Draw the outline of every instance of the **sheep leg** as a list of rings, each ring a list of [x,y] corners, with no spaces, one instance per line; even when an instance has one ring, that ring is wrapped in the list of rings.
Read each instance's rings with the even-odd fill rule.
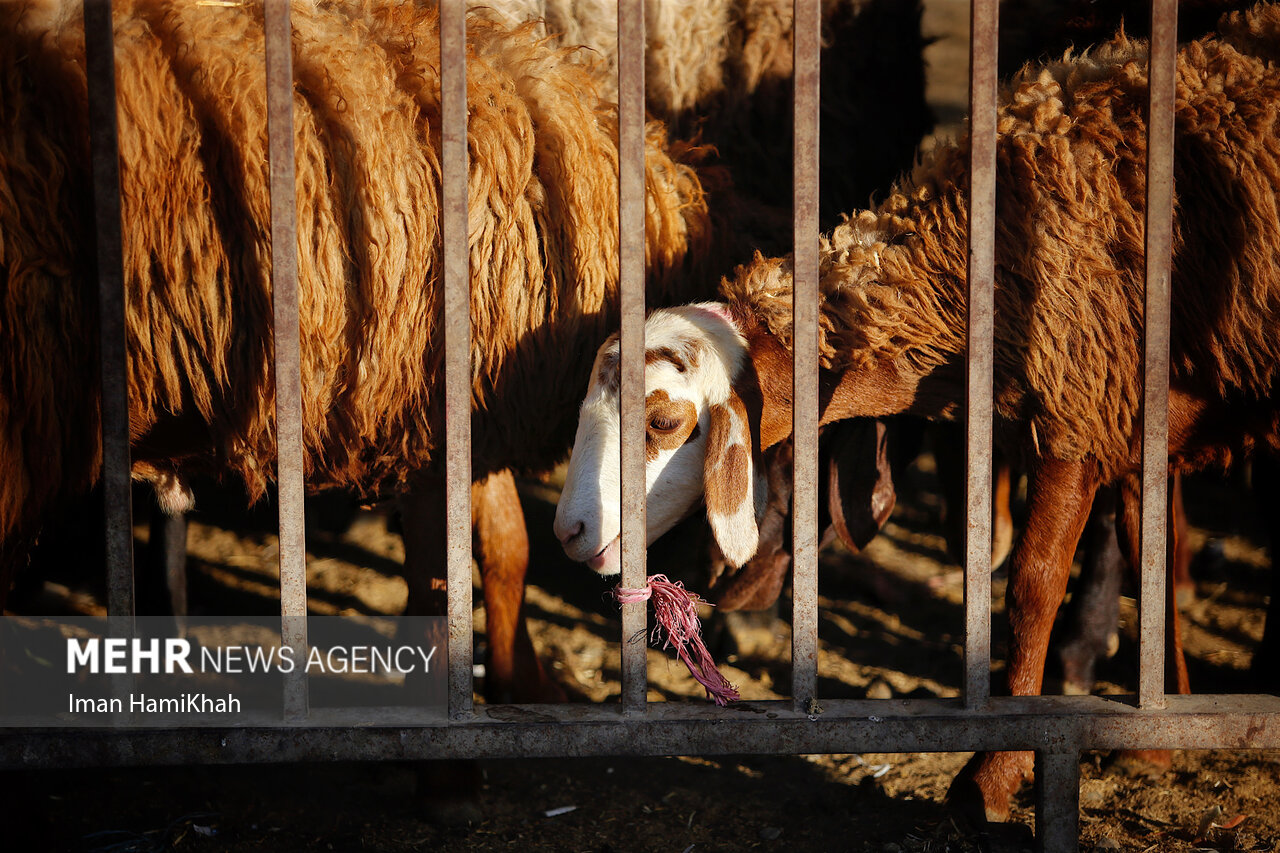
[[[1166,587],[1166,685],[1171,679],[1175,684],[1177,693],[1183,695],[1191,694],[1183,647],[1180,607],[1181,592],[1190,582],[1189,570],[1190,552],[1187,522],[1182,503],[1181,478],[1176,472],[1172,478],[1167,498],[1168,532],[1166,543],[1166,561],[1168,576]],[[1135,579],[1139,575],[1135,567]]]
[[[1177,480],[1168,491],[1168,528],[1166,544],[1166,565],[1167,577],[1165,603],[1166,613],[1165,684],[1174,683],[1179,694],[1191,693],[1182,647],[1180,619],[1177,604],[1177,591],[1174,579],[1179,551],[1185,538],[1185,527],[1177,524],[1174,505],[1181,502],[1180,487]],[[1141,586],[1141,487],[1138,478],[1129,477],[1124,480],[1120,488],[1119,541],[1136,586]],[[1153,769],[1168,768],[1172,763],[1171,751],[1166,750],[1124,750],[1116,754],[1112,765],[1131,773],[1149,773]]]
[[[485,698],[491,702],[564,701],[564,695],[546,675],[535,654],[523,615],[524,582],[530,554],[525,523],[512,475],[504,470],[472,485],[472,517],[473,551],[481,572],[486,612],[487,653]],[[407,615],[444,615],[447,611],[446,578],[445,496],[443,481],[435,477],[400,498],[405,554],[405,576],[408,587]]]
[[[405,552],[404,569],[407,591],[406,615],[421,616],[442,616],[447,613],[445,535],[445,506],[443,481],[435,480],[400,496],[398,503],[401,519],[401,530]]]
[[[1014,535],[1014,527],[1010,504],[1012,496],[1012,473],[1011,464],[1003,454],[995,452],[993,462],[992,533],[992,564],[993,570],[1000,567],[1011,552]]]
[[[547,676],[534,650],[524,615],[524,588],[529,559],[529,545],[525,521],[512,474],[502,470],[472,485],[473,546],[482,576],[487,646],[484,694],[487,701],[499,703],[523,702],[564,702],[565,693]]]
[[[1067,626],[1065,635],[1055,647],[1055,654],[1062,668],[1063,692],[1070,695],[1087,695],[1093,690],[1097,659],[1114,654],[1118,645],[1119,598],[1124,570],[1124,560],[1117,537],[1116,496],[1112,489],[1098,492],[1085,532],[1086,549],[1081,572],[1065,621]]]
[[[185,632],[187,609],[186,545],[188,531],[186,514],[181,512],[169,514],[153,504],[150,508],[150,537],[146,552],[138,562],[136,570],[137,582],[137,615],[155,618],[162,636],[180,636]],[[158,624],[162,617],[165,625]]]
[[[1125,561],[1134,566],[1131,555],[1138,546],[1128,541],[1123,549],[1118,534],[1115,508],[1100,495],[1095,503],[1086,534],[1087,549],[1078,586],[1067,621],[1067,634],[1055,650],[1063,668],[1064,692],[1071,694],[1086,694],[1092,691],[1096,661],[1101,657],[1114,655],[1118,642],[1118,602]],[[1175,473],[1170,482],[1168,522],[1170,539],[1167,557],[1170,561],[1170,582],[1177,607],[1182,610],[1194,597],[1194,589],[1189,572],[1191,553],[1187,535],[1188,523],[1183,505],[1180,476]],[[1175,681],[1179,678],[1177,656],[1171,658],[1169,674]]]
[[[407,587],[406,619],[399,629],[407,633],[413,617],[444,617],[447,613],[446,577],[447,572],[445,514],[445,491],[443,478],[429,478],[399,497],[397,502],[400,515],[400,524],[405,554],[403,572]],[[426,686],[419,683],[409,682],[407,686],[411,694],[419,694]],[[426,636],[406,636],[401,638],[409,642],[422,642]],[[425,694],[412,696],[409,700],[413,705],[425,699]]]
[[[1179,610],[1183,610],[1194,604],[1196,595],[1194,583],[1190,573],[1190,567],[1193,556],[1189,536],[1189,525],[1183,500],[1181,475],[1175,471],[1170,480],[1170,503],[1168,524],[1176,539],[1176,545],[1170,551],[1171,580]]]
[[[1046,460],[1034,464],[1029,472],[1028,521],[1011,559],[1007,603],[1010,626],[1008,665],[1008,685],[1012,695],[1036,695],[1040,693],[1051,628],[1058,608],[1064,596],[1074,551],[1087,521],[1098,482],[1097,468],[1092,463]],[[1011,797],[1032,772],[1033,752],[995,752],[976,754],[953,783],[947,797],[965,813],[991,821],[1007,821]]]
[[[955,560],[963,565],[967,527],[964,509],[966,502],[965,496],[966,476],[963,433],[958,425],[949,423],[938,423],[933,433],[934,443],[933,453],[943,510],[943,531],[947,552]]]
[[[1167,509],[1169,520],[1166,542],[1166,567],[1169,574],[1166,585],[1165,684],[1173,683],[1178,694],[1190,694],[1190,686],[1182,646],[1181,622],[1177,606],[1177,592],[1172,577],[1176,569],[1178,556],[1186,537],[1186,529],[1175,522],[1174,502],[1180,500],[1180,487],[1169,488]],[[1120,489],[1121,511],[1121,545],[1131,570],[1135,585],[1140,588],[1141,578],[1140,560],[1141,504],[1140,480],[1131,477],[1124,480]]]
[[[956,431],[955,424],[940,424],[934,434],[936,440],[934,457],[944,510],[944,535],[948,553],[959,562],[963,562],[967,524],[963,510],[966,501],[964,490],[966,482],[963,433]],[[1000,567],[1010,552],[1014,535],[1013,521],[1010,508],[1012,488],[1012,473],[1009,461],[997,450],[993,456],[992,530],[992,570]]]

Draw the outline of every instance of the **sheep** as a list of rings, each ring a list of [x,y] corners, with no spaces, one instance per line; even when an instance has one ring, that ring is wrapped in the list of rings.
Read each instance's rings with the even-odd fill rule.
[[[1114,531],[1115,507],[1095,507],[1084,537],[1092,544],[1086,553],[1079,587],[1066,614],[1067,632],[1051,650],[1062,666],[1063,688],[1072,693],[1088,693],[1092,690],[1094,669],[1099,656],[1114,654],[1117,645],[1118,609],[1114,596],[1120,587],[1124,566]],[[1002,69],[1012,70],[1038,55],[1055,54],[1074,44],[1077,49],[1100,42],[1120,26],[1132,35],[1146,35],[1150,23],[1147,4],[1120,0],[1084,3],[1076,0],[1002,0],[999,59]],[[1176,533],[1177,550],[1170,554],[1170,578],[1180,611],[1194,602],[1195,591],[1190,572],[1191,556],[1180,476],[1175,472],[1170,479],[1170,508],[1168,524]],[[1178,37],[1181,42],[1213,32],[1223,13],[1249,8],[1254,0],[1178,0]],[[1242,33],[1238,43],[1254,54],[1273,60],[1277,58],[1274,46],[1264,33],[1261,40]],[[1258,652],[1265,658],[1272,641],[1265,635]],[[1135,501],[1139,493],[1135,482],[1125,492]],[[1268,687],[1268,679],[1258,678],[1259,687]]]
[[[646,5],[646,102],[649,113],[665,122],[672,134],[714,146],[732,175],[736,191],[756,203],[785,210],[791,205],[792,0],[651,0]],[[873,192],[883,192],[902,171],[910,168],[918,142],[933,128],[934,119],[926,99],[920,0],[822,0],[823,47],[821,67],[821,221],[834,225],[840,212],[865,203]],[[617,0],[470,0],[476,12],[509,25],[538,19],[547,35],[564,45],[583,44],[613,70],[616,66]]]
[[[1017,696],[1039,693],[1049,633],[1095,490],[1139,470],[1147,44],[1122,36],[1090,53],[1022,72],[1001,90],[998,117],[995,372],[996,442],[1029,472],[1028,520],[1010,563],[1008,689]],[[1280,34],[1280,7],[1264,6],[1225,18],[1219,35],[1192,42],[1179,51],[1169,457],[1171,472],[1226,464],[1257,449],[1280,450],[1280,341],[1269,332],[1280,318],[1280,70],[1250,52]],[[874,210],[858,212],[821,239],[820,422],[910,413],[931,418],[956,418],[964,395],[967,215],[967,140],[938,147]],[[649,540],[657,538],[672,518],[703,501],[726,558],[738,565],[752,556],[765,489],[759,456],[791,431],[791,259],[760,257],[721,284],[721,301],[655,312],[647,319],[646,412],[650,493]],[[612,382],[616,350],[607,345],[599,352],[582,411],[575,448],[555,521],[569,557],[612,571],[610,559],[598,559],[617,534],[615,485],[608,477],[619,408]],[[951,799],[996,820],[1007,816],[1010,796],[1030,772],[1030,753],[977,755],[952,786]],[[1131,506],[1120,516],[1122,549],[1135,556],[1137,527]],[[1175,671],[1178,692],[1189,690],[1183,665]]]
[[[1149,31],[1149,3],[1130,0],[1001,0],[998,61],[1002,75],[1010,75],[1027,62],[1060,55],[1067,49],[1084,50],[1107,39],[1121,28],[1131,35],[1145,36]],[[1082,575],[1066,617],[1069,629],[1050,651],[1062,665],[1063,689],[1072,693],[1090,693],[1097,658],[1115,653],[1118,641],[1118,606],[1114,598],[1125,570],[1114,531],[1114,508],[1109,497],[1092,512],[1084,539],[1090,544],[1085,553]],[[1186,518],[1182,504],[1180,477],[1170,477],[1171,502],[1168,525],[1177,526],[1179,548],[1172,558],[1171,577],[1180,610],[1192,604],[1195,593],[1189,570],[1192,553],[1186,537]],[[1253,0],[1179,0],[1177,22],[1180,42],[1211,33],[1222,13],[1253,6]],[[944,492],[944,506],[959,506],[963,481],[962,462],[955,450],[963,441],[935,451]],[[956,557],[962,545],[963,518],[946,514],[947,551]],[[1011,531],[1005,509],[1004,523],[995,524],[996,537]],[[996,475],[1008,478],[1008,466],[997,462]],[[992,498],[996,508],[1003,503],[999,490]]]
[[[304,448],[309,488],[341,487],[364,495],[401,494],[421,515],[406,524],[411,612],[429,612],[441,587],[443,525],[434,517],[443,411],[440,277],[438,33],[436,12],[382,0],[295,3],[293,11]],[[117,2],[115,24],[129,364],[128,399],[134,478],[161,483],[199,471],[240,479],[255,498],[272,477],[275,456],[262,23],[253,8],[160,0]],[[468,22],[474,520],[489,612],[491,672],[486,691],[495,698],[557,698],[560,690],[540,671],[522,619],[525,531],[511,471],[552,468],[568,451],[574,404],[596,346],[617,319],[617,109],[598,92],[599,69],[537,41],[530,27],[507,29],[472,15]],[[95,482],[100,456],[96,340],[82,25],[77,2],[0,5],[0,589],[6,589],[48,512]],[[648,299],[656,305],[696,295],[715,261],[707,199],[693,167],[701,149],[668,140],[660,122],[646,129]]]
[[[756,212],[751,245],[771,251],[784,251],[791,182],[792,0],[710,0],[698,3],[652,0],[646,4],[646,102],[649,113],[663,120],[675,135],[694,137],[714,147],[732,180],[732,206]],[[917,144],[935,123],[925,97],[921,4],[916,0],[824,0],[821,75],[821,219],[834,224],[837,214],[883,190],[911,163]],[[473,0],[474,11],[510,26],[533,19],[558,45],[582,44],[609,66],[608,85],[616,66],[617,0]],[[774,559],[759,559],[731,582],[709,591],[721,612],[736,607],[766,607],[785,579],[790,557],[780,538],[790,504],[776,501]],[[714,213],[724,206],[725,191],[704,171]],[[697,576],[709,568],[712,579],[720,575],[721,560],[713,548],[707,565],[690,567]]]

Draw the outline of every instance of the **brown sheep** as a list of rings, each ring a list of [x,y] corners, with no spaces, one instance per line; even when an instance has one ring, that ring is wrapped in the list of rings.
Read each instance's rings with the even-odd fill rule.
[[[996,440],[1029,471],[1028,520],[1010,567],[1008,687],[1017,696],[1039,693],[1050,627],[1065,589],[1071,560],[1097,488],[1137,472],[1139,464],[1144,267],[1146,43],[1121,37],[1092,53],[1021,74],[1002,90],[998,118],[995,369]],[[1226,464],[1257,449],[1280,450],[1280,342],[1273,333],[1280,316],[1280,69],[1249,53],[1280,36],[1280,7],[1264,6],[1226,18],[1221,35],[1192,42],[1179,52],[1169,451],[1171,472]],[[939,148],[875,210],[858,213],[821,240],[821,422],[906,413],[953,419],[964,397],[968,152],[964,142]],[[791,429],[791,260],[759,258],[722,286],[722,302],[654,312],[647,321],[647,345],[671,356],[647,364],[651,483],[663,480],[667,508],[706,500],[713,528],[731,562],[749,557],[764,499],[759,452],[787,438]],[[952,787],[952,796],[995,818],[1007,815],[1010,796],[1031,769],[1029,752],[978,755]],[[575,454],[556,518],[571,558],[589,555],[615,532],[583,510],[601,488],[591,460],[579,465]],[[611,355],[605,347],[599,356],[579,426],[579,442],[607,433]],[[1137,528],[1131,512],[1122,514],[1122,547],[1135,557]],[[1177,668],[1177,690],[1187,691],[1185,668]]]
[[[272,475],[275,458],[263,36],[260,12],[248,7],[155,0],[116,3],[115,27],[129,355],[128,400],[135,476],[155,481],[197,469],[238,476],[258,496]],[[343,487],[360,493],[417,492],[417,506],[432,504],[442,420],[437,13],[390,1],[296,3],[293,13],[304,443],[309,487]],[[617,109],[598,95],[598,70],[536,41],[527,27],[512,30],[472,17],[468,23],[468,57],[474,464],[479,555],[486,578],[496,571],[508,598],[491,604],[490,625],[506,625],[507,658],[534,672],[531,696],[554,695],[537,666],[521,619],[524,528],[509,468],[550,468],[567,452],[577,399],[595,347],[617,320]],[[5,589],[46,513],[96,480],[100,454],[95,354],[97,335],[88,169],[83,31],[78,2],[0,6],[0,588]],[[647,129],[647,256],[652,304],[693,295],[683,275],[708,256],[711,221],[689,148],[667,143],[660,123]],[[434,523],[416,520],[407,545],[412,606],[427,612],[431,570],[440,571]],[[500,673],[490,679],[509,692],[516,681]]]
[[[732,180],[734,203],[755,208],[759,225],[752,237],[753,248],[784,251],[788,240],[785,213],[791,203],[792,75],[792,0],[708,0],[694,4],[679,0],[650,0],[646,5],[646,102],[649,113],[664,120],[673,131],[714,146]],[[926,101],[920,3],[915,0],[826,0],[822,3],[821,110],[821,210],[823,222],[834,225],[838,212],[866,202],[873,192],[883,192],[912,161],[918,143],[934,122]],[[612,68],[616,66],[617,0],[470,0],[474,11],[510,25],[534,20],[560,45],[582,44]],[[778,494],[772,502],[772,557],[756,559],[751,567],[711,592],[720,613],[733,608],[768,606],[784,581],[791,559],[782,538],[790,500]],[[719,575],[723,564],[713,547],[709,566],[687,566],[692,575]],[[705,549],[699,540],[673,549],[698,562]],[[724,195],[708,185],[714,214]]]

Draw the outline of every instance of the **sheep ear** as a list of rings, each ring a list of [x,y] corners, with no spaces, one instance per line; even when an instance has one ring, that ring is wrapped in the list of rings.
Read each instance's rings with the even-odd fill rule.
[[[708,590],[708,599],[722,612],[734,610],[764,610],[773,605],[782,590],[791,565],[790,519],[793,470],[793,443],[789,438],[774,445],[763,453],[768,489],[767,503],[763,518],[759,524],[759,539],[756,553],[735,573],[724,574],[722,565],[714,583]]]
[[[846,547],[855,552],[865,547],[888,519],[896,500],[887,450],[886,429],[883,422],[863,419],[854,419],[826,427],[822,437],[830,452],[826,461],[826,496],[832,527]]]
[[[764,511],[767,492],[767,482],[745,404],[735,391],[726,402],[711,406],[704,469],[705,496],[708,520],[717,543],[727,562],[735,568],[744,565],[756,552],[759,541],[759,523]]]

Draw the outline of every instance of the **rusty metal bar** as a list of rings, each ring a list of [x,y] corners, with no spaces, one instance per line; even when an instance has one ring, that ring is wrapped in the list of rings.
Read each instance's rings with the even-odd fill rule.
[[[271,218],[272,285],[276,399],[279,554],[282,643],[302,651],[307,645],[303,457],[295,170],[294,156],[292,46],[289,0],[268,0],[264,8]],[[305,717],[308,711],[307,685],[303,667],[286,676],[284,714],[289,720]]]
[[[1044,750],[1036,752],[1035,780],[1036,798],[1035,812],[1037,848],[1045,853],[1074,853],[1078,848],[1079,820],[1079,755],[1074,751],[1064,752]]]
[[[793,303],[793,401],[794,483],[792,512],[793,530],[793,583],[792,700],[796,710],[814,713],[816,697],[818,637],[817,596],[817,553],[818,313],[819,105],[821,10],[817,0],[794,0],[794,278]]]
[[[1176,70],[1177,0],[1153,0],[1150,56],[1146,226],[1146,279],[1141,530],[1141,565],[1139,671],[1138,697],[1144,707],[1161,707],[1165,696],[1165,636],[1166,548],[1168,505],[1168,416],[1173,188],[1174,111]]]
[[[444,280],[446,435],[446,522],[449,676],[449,716],[453,719],[464,719],[473,713],[473,649],[471,515],[471,329],[468,254],[468,182],[465,0],[443,0],[440,5],[443,204],[442,217]]]
[[[111,636],[133,637],[135,605],[133,567],[130,474],[131,466],[127,384],[128,362],[124,295],[118,130],[111,0],[87,0],[84,11],[94,209],[97,238],[98,297],[100,327],[102,474],[105,518],[109,622]]]
[[[991,650],[990,582],[991,562],[992,465],[995,199],[996,189],[996,117],[998,0],[971,0],[970,131],[970,241],[968,263],[967,391],[965,593],[964,697],[967,708],[982,709],[990,698]]]
[[[646,586],[647,573],[646,548],[645,398],[644,337],[645,294],[644,57],[644,2],[619,2],[618,7],[619,137],[619,259],[621,314],[621,586],[635,590]],[[646,603],[637,601],[622,606],[622,702],[624,710],[637,713],[645,709],[647,693]]]
[[[118,127],[111,0],[88,0],[84,8],[89,120],[98,277],[101,436],[104,528],[107,569],[108,621],[110,636],[127,638],[135,636],[135,590],[132,553],[131,462],[128,410],[128,361],[123,266]],[[136,679],[127,673],[112,676],[112,696],[122,698],[132,693]]]
[[[1138,709],[1133,697],[1099,696],[993,697],[986,711],[970,711],[958,700],[894,700],[889,708],[884,700],[824,700],[824,713],[813,721],[786,700],[735,703],[710,715],[701,703],[652,703],[644,716],[623,717],[612,707],[588,704],[477,706],[475,719],[462,725],[441,721],[426,724],[414,709],[315,709],[306,727],[252,726],[172,730],[77,729],[72,739],[64,729],[5,729],[0,735],[0,767],[46,767],[443,758],[567,757],[601,755],[803,754],[843,752],[919,752],[1026,749],[1061,755],[1085,750],[1139,748],[1280,749],[1280,696],[1171,696],[1165,710]]]

